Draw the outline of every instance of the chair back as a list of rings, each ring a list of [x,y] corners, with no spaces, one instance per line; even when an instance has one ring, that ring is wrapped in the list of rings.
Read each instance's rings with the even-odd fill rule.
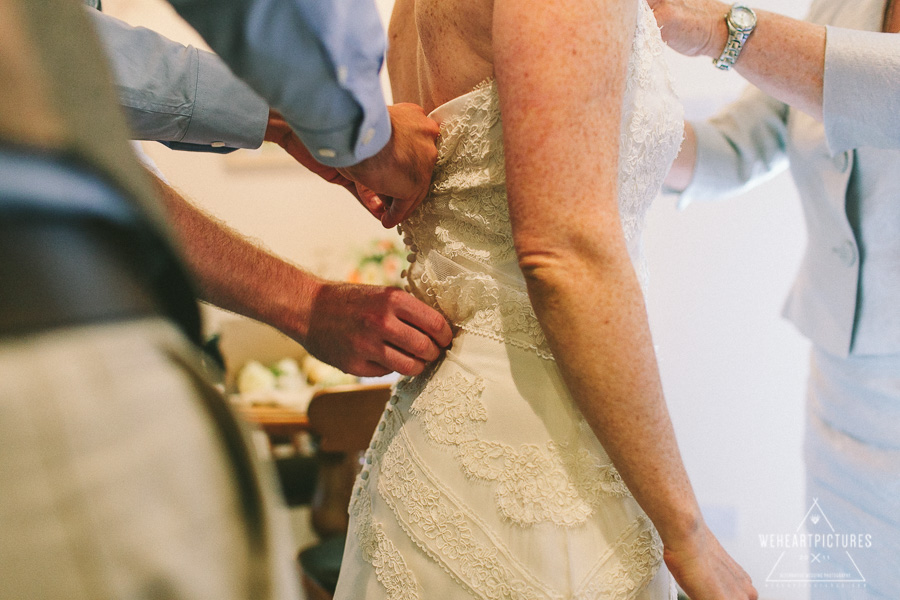
[[[348,508],[355,479],[361,467],[361,457],[370,444],[373,433],[391,395],[390,385],[349,385],[324,389],[314,395],[307,410],[310,431],[317,440],[319,469],[316,489],[312,502],[312,527],[321,538],[345,534],[348,526]]]

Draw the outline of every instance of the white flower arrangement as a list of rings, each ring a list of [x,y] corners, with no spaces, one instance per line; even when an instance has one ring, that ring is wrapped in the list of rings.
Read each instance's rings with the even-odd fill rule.
[[[236,386],[240,401],[255,405],[281,405],[290,406],[299,410],[306,410],[311,397],[318,389],[340,385],[356,383],[358,378],[326,364],[307,354],[302,361],[302,367],[294,358],[285,358],[272,365],[267,366],[256,360],[249,361],[241,368],[236,379]]]

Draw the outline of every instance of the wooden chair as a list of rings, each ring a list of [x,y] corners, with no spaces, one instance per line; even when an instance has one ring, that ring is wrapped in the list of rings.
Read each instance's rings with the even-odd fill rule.
[[[348,508],[355,479],[360,469],[363,454],[368,447],[373,433],[391,395],[390,385],[367,386],[353,385],[326,389],[315,394],[308,407],[309,428],[317,442],[318,475],[311,506],[313,528],[321,542],[301,551],[298,557],[301,569],[303,586],[308,600],[331,600],[337,580],[348,524]]]

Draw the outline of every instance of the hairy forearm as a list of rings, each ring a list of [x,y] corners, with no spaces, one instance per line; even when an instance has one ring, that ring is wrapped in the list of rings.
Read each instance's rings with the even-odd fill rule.
[[[676,544],[691,534],[702,521],[687,475],[683,466],[662,392],[642,295],[633,268],[624,250],[607,254],[599,263],[596,259],[571,254],[547,255],[522,259],[531,299],[571,394],[638,502],[653,521],[666,544]]]
[[[299,339],[305,337],[312,300],[320,284],[317,278],[273,254],[260,245],[246,238],[217,219],[192,204],[174,189],[156,179],[170,220],[182,244],[188,264],[199,284],[202,299],[218,307],[265,322]]]

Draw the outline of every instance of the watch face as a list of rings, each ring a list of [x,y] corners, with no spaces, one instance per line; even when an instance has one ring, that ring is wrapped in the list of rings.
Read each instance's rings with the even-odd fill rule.
[[[756,22],[756,16],[749,8],[741,6],[735,6],[731,12],[730,19],[735,27],[741,30],[747,30],[753,28]]]

